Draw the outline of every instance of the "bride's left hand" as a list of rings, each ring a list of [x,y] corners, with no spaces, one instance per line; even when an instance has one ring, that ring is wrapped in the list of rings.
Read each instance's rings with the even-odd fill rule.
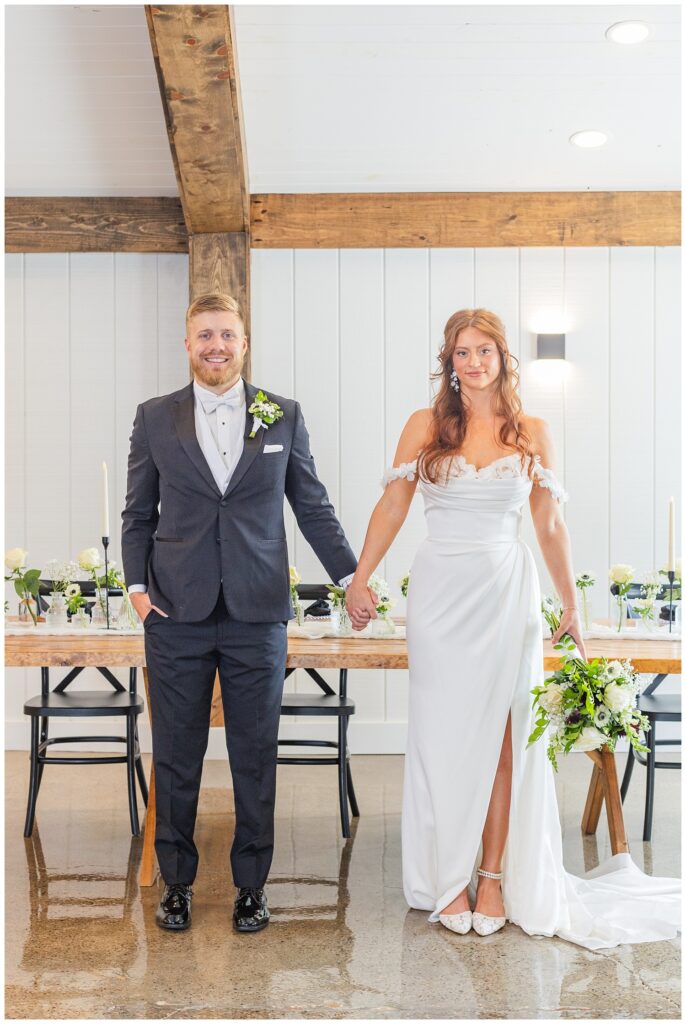
[[[564,634],[568,634],[575,642],[583,660],[587,661],[585,647],[583,642],[581,618],[579,612],[575,610],[571,611],[563,611],[559,628],[553,635],[552,639],[555,644]]]

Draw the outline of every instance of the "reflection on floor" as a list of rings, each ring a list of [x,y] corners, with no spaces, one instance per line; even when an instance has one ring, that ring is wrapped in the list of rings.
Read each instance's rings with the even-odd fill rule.
[[[124,771],[106,766],[51,769],[43,778],[33,839],[21,838],[28,780],[28,755],[14,752],[6,755],[6,911],[7,1017],[12,1018],[492,1018],[677,1018],[680,1014],[678,942],[664,942],[591,953],[559,940],[533,939],[511,925],[492,937],[457,936],[427,922],[426,914],[408,910],[401,889],[399,839],[402,757],[354,757],[353,772],[362,815],[348,844],[340,840],[335,775],[330,770],[287,766],[279,769],[276,851],[268,894],[273,916],[271,926],[259,935],[238,936],[231,931],[232,888],[228,876],[228,850],[233,821],[228,768],[223,762],[206,762],[197,836],[202,861],[195,887],[193,929],[180,935],[160,932],[154,920],[159,888],[139,889],[136,878],[142,843],[129,837]],[[641,868],[655,874],[679,874],[679,772],[659,772],[652,845],[640,842],[644,775],[637,770],[627,801],[626,818],[633,856]],[[568,870],[582,873],[610,855],[604,818],[597,837],[582,839],[579,822],[592,763],[578,754],[562,764],[558,785]]]

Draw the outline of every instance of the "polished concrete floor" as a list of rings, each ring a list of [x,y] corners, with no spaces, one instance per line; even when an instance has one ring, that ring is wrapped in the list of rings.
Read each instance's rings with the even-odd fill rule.
[[[15,752],[6,755],[6,1017],[11,1018],[327,1018],[331,1019],[474,1018],[676,1018],[680,1016],[680,959],[677,941],[590,952],[558,939],[531,938],[512,925],[492,937],[456,936],[406,906],[401,888],[399,839],[402,757],[353,757],[353,768],[362,814],[352,840],[344,844],[339,834],[335,777],[331,768],[280,767],[276,851],[268,894],[273,916],[270,928],[256,935],[240,936],[231,931],[232,888],[229,883],[227,854],[233,824],[226,763],[206,762],[197,836],[202,861],[195,887],[193,929],[183,934],[164,933],[154,923],[158,887],[140,889],[136,880],[142,842],[130,837],[122,766],[56,767],[45,771],[33,839],[22,839],[28,776],[28,755]],[[679,772],[659,772],[652,844],[641,843],[643,771],[637,767],[625,810],[633,854],[640,867],[654,874],[679,874]],[[582,873],[610,854],[604,818],[597,837],[581,839],[579,820],[592,764],[577,754],[562,762],[558,785],[568,870]]]

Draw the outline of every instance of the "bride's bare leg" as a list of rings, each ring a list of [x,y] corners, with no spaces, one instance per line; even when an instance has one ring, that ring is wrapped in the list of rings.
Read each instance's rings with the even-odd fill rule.
[[[500,872],[508,831],[511,794],[512,766],[511,716],[508,717],[482,838],[482,855],[481,868],[496,873]],[[500,882],[478,876],[477,898],[476,909],[487,916],[502,917],[504,913]],[[449,905],[441,909],[441,913],[447,915],[460,913],[470,909],[466,887]]]
[[[480,866],[486,871],[500,872],[508,836],[508,827],[510,820],[510,800],[512,792],[512,720],[509,714],[493,787],[491,791],[486,818],[481,839],[483,847]],[[503,918],[505,911],[500,883],[495,879],[484,879],[479,873],[476,894],[476,909],[490,918]],[[441,913],[461,913],[465,910],[470,910],[466,887],[454,901],[441,909]]]
[[[508,833],[511,796],[512,772],[512,744],[511,717],[509,714],[482,838],[482,857],[481,866],[484,870],[496,873],[501,871],[502,861]],[[497,917],[505,916],[500,881],[478,876],[478,882],[475,910],[488,916]]]

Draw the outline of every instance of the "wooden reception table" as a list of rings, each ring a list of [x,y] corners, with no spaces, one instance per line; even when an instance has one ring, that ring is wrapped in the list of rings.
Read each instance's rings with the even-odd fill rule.
[[[26,627],[20,635],[10,635],[5,637],[5,666],[10,667],[143,667],[147,696],[148,686],[143,634],[92,634],[75,630],[73,635],[49,635],[39,628]],[[315,640],[306,638],[288,637],[287,668],[339,669],[406,669],[408,665],[405,639],[328,638]],[[594,765],[581,827],[585,834],[594,834],[605,801],[613,855],[628,850],[614,756],[607,750],[587,752]],[[637,672],[656,676],[653,687],[666,675],[681,673],[681,641],[621,640],[611,638],[586,641],[587,658],[630,659]],[[155,796],[154,773],[151,769],[140,879],[140,885],[152,885],[154,881],[154,848]],[[544,669],[548,672],[559,667],[561,659],[549,639],[543,642]],[[216,684],[210,724],[218,726],[223,724],[220,693]]]

